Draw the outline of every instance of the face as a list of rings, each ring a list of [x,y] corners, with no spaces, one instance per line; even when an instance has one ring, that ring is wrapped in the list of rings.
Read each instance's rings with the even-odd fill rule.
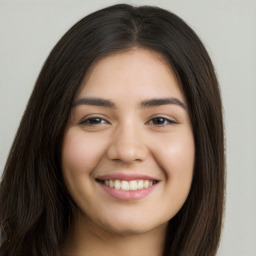
[[[171,69],[159,55],[144,49],[134,49],[103,58],[92,67],[76,97],[64,138],[62,153],[62,160],[63,174],[68,191],[75,202],[79,213],[86,222],[94,225],[103,230],[120,234],[127,234],[145,232],[166,226],[169,220],[176,215],[184,203],[188,195],[192,181],[195,151],[193,135],[186,107],[186,103],[177,81]]]

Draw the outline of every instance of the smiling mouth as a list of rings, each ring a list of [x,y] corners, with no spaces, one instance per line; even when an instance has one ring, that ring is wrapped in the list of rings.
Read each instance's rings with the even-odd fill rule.
[[[108,187],[118,190],[129,191],[135,191],[139,190],[146,189],[153,186],[154,185],[159,182],[156,180],[128,180],[130,181],[125,180],[121,180],[115,179],[117,180],[108,179],[104,180],[96,179],[96,181],[107,186]]]

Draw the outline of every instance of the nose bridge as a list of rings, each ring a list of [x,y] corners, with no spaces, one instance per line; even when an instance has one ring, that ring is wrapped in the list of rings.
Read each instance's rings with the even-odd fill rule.
[[[113,135],[110,146],[109,145],[108,154],[109,158],[113,160],[119,160],[125,162],[142,161],[146,159],[147,155],[147,147],[145,143],[143,141],[143,137],[140,130],[139,126],[133,123],[134,122],[130,122],[125,124],[118,126]]]

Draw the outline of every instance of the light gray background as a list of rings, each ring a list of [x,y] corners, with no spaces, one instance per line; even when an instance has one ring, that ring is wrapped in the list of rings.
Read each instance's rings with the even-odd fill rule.
[[[176,0],[154,0],[136,0],[132,1],[96,0],[92,1],[86,0],[42,0],[0,0],[0,176],[3,169],[10,147],[35,81],[44,61],[52,48],[60,37],[76,22],[87,14],[100,8],[116,3],[128,3],[138,5],[156,5],[171,10],[183,18],[197,32],[204,43],[215,65],[222,91],[226,128],[227,154],[227,200],[223,234],[218,256],[256,256],[256,250],[256,159],[256,142],[255,138],[256,126],[256,102],[255,97],[256,75],[256,0]]]

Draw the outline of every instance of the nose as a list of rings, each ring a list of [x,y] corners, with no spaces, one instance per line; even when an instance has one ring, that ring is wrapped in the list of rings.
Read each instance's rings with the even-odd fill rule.
[[[131,163],[135,161],[145,161],[147,158],[149,153],[148,148],[145,143],[144,143],[142,138],[136,129],[129,127],[124,127],[126,128],[121,128],[117,130],[113,136],[107,152],[108,158],[112,160],[118,160],[125,163]]]

